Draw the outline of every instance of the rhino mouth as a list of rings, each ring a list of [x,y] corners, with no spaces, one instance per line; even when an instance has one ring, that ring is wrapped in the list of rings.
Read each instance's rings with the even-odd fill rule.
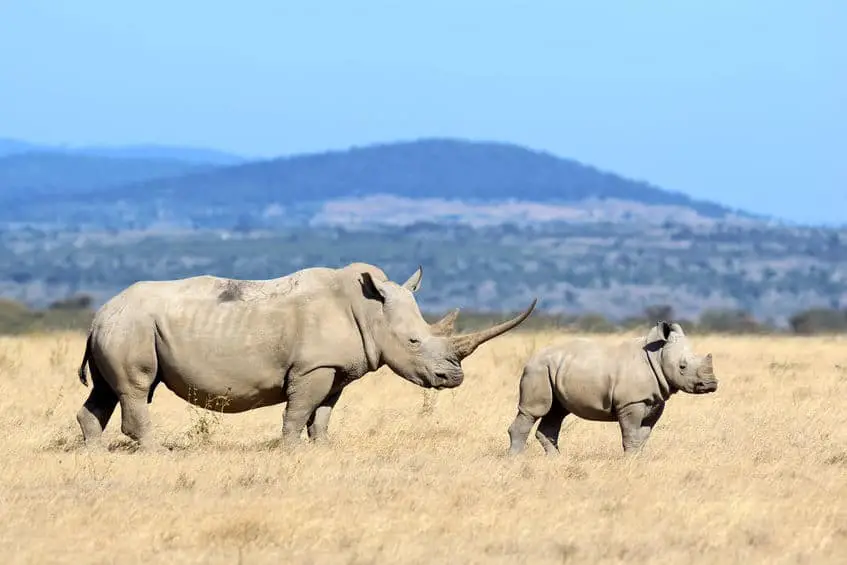
[[[703,382],[699,382],[694,385],[694,394],[702,394],[711,393],[716,391],[718,387],[717,381],[707,381]]]
[[[461,384],[464,376],[462,372],[439,372],[441,371],[433,373],[430,383],[431,388],[439,390],[454,388]]]

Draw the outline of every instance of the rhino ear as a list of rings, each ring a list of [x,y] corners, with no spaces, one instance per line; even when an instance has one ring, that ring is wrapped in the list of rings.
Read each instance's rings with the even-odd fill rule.
[[[672,325],[668,322],[663,320],[658,322],[657,327],[659,335],[666,341],[668,340],[673,330]]]
[[[420,287],[422,276],[422,266],[419,265],[418,269],[413,273],[411,277],[404,282],[402,286],[408,289],[413,293],[417,292]]]
[[[366,298],[377,300],[381,302],[385,302],[387,295],[387,290],[381,281],[375,280],[369,272],[362,272],[362,282],[363,293]]]

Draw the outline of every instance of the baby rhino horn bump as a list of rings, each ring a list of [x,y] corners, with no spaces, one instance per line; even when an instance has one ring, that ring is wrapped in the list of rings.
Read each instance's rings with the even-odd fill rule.
[[[451,345],[455,353],[460,360],[465,358],[474,352],[481,344],[498,336],[512,329],[524,321],[531,314],[535,307],[537,302],[537,298],[535,298],[527,310],[510,320],[503,322],[485,330],[465,335],[455,336],[451,338]]]
[[[705,356],[705,357],[703,362],[698,372],[699,372],[700,376],[707,377],[713,376],[714,374],[713,369],[712,356],[711,352]]]

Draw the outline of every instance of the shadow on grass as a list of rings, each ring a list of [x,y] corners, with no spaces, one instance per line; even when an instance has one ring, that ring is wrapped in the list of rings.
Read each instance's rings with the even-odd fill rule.
[[[255,453],[285,451],[282,442],[282,438],[272,438],[250,442],[243,442],[224,440],[215,440],[193,441],[182,438],[175,438],[162,440],[161,445],[164,449],[163,453],[198,453],[209,452],[232,453]],[[85,451],[86,447],[81,434],[76,434],[63,430],[58,430],[36,450],[47,453],[69,453]],[[99,451],[113,453],[135,453],[140,451],[137,442],[126,437],[118,437],[104,442],[103,446]],[[335,444],[330,440],[323,444],[315,444],[305,441],[297,447],[297,451],[319,450],[323,448],[330,448]]]

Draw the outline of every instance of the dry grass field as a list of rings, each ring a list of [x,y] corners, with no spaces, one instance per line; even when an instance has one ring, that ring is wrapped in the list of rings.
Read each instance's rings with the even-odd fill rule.
[[[713,396],[674,396],[640,457],[624,458],[617,425],[566,419],[561,442],[562,457],[547,459],[532,434],[524,457],[507,458],[507,428],[514,416],[519,370],[531,351],[556,337],[551,334],[512,334],[491,341],[465,362],[466,382],[457,389],[428,394],[384,369],[347,388],[330,423],[330,444],[285,454],[274,445],[280,431],[282,406],[236,415],[220,415],[189,406],[161,386],[151,407],[158,438],[172,449],[167,455],[136,453],[121,433],[119,407],[106,432],[111,451],[92,455],[80,449],[81,437],[74,415],[88,393],[75,376],[84,345],[80,334],[0,338],[0,550],[4,563],[253,563],[682,563],[847,563],[847,338],[702,337],[693,339],[698,352],[713,351],[720,388]]]

